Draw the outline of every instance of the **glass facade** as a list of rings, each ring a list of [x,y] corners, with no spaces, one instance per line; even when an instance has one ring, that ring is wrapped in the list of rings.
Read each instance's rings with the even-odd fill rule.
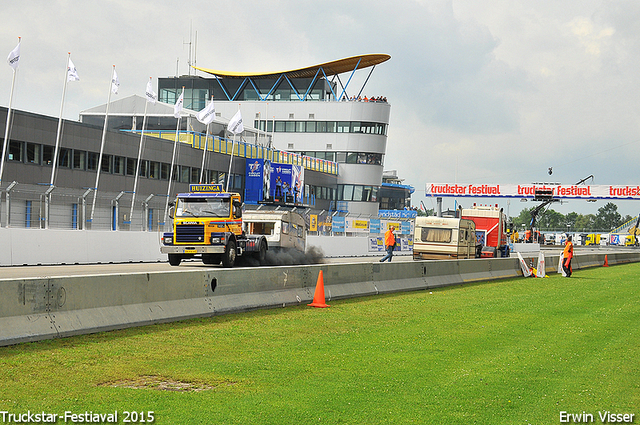
[[[217,78],[213,77],[207,78],[196,76],[183,76],[179,78],[162,78],[158,80],[159,101],[170,104],[175,104],[184,86],[184,108],[198,111],[204,108],[211,97],[220,100],[249,101],[297,101],[304,100],[308,101],[323,100],[333,94],[328,82],[322,78],[313,79],[307,78]],[[335,93],[336,87],[333,83],[333,92]]]

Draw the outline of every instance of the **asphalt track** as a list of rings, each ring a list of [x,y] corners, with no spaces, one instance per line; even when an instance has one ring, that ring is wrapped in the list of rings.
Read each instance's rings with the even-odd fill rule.
[[[170,266],[167,262],[143,263],[141,262],[129,263],[55,265],[25,266],[8,266],[0,267],[0,279],[11,279],[53,277],[139,273],[158,272],[173,272],[181,270],[192,270],[218,268],[222,265],[215,266],[205,265],[199,260],[185,260],[177,267]],[[599,253],[628,252],[640,249],[635,247],[576,247],[576,253]],[[339,263],[350,263],[377,262],[383,255],[381,252],[380,256],[352,257],[324,258],[324,263],[332,264]],[[394,255],[393,262],[413,261],[412,255]],[[549,253],[557,253],[563,248],[559,246],[543,247],[543,251]],[[290,267],[295,265],[285,265],[277,267]]]

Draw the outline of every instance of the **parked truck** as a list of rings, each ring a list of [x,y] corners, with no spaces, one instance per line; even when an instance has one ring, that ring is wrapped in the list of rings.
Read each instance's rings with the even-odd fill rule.
[[[476,228],[475,224],[472,220],[447,217],[432,217],[416,217],[414,229],[413,250],[413,257],[415,260],[426,259],[461,259],[476,258],[479,252],[479,247],[476,242]]]
[[[243,228],[241,198],[238,193],[224,192],[221,184],[191,184],[189,193],[179,193],[170,211],[170,215],[173,220],[172,232],[163,233],[161,252],[168,254],[168,261],[173,266],[179,266],[182,260],[199,256],[203,263],[212,265],[222,263],[224,267],[233,267],[240,256],[253,255],[260,264],[264,263],[269,246],[265,234],[250,234]]]
[[[509,248],[507,230],[507,217],[502,208],[491,206],[478,206],[474,205],[471,209],[462,209],[461,218],[470,220],[475,223],[476,231],[476,239],[478,244],[482,245],[481,252],[481,257],[509,257],[510,253]]]

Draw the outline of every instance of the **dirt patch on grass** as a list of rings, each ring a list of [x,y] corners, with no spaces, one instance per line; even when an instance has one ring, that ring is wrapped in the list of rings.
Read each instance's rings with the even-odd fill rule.
[[[192,382],[180,381],[169,378],[158,376],[151,376],[142,376],[132,379],[113,381],[100,384],[98,386],[138,389],[148,389],[164,391],[169,391],[188,392],[192,391],[196,392],[210,390],[225,386],[235,385],[235,382],[229,381],[221,381],[213,383]]]

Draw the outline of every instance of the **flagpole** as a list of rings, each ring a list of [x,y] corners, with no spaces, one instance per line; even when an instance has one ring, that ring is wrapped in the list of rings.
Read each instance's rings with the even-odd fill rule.
[[[98,166],[95,184],[94,189],[94,194],[91,213],[89,221],[93,222],[95,209],[100,174],[101,168],[103,151],[106,138],[108,115],[112,91],[112,87],[115,74],[115,65],[113,65],[112,72],[112,76],[110,81],[108,99],[107,106],[106,104],[105,118],[102,135],[100,152],[99,157]]]
[[[206,129],[205,143],[204,147],[202,160],[201,171],[199,182],[199,183],[203,183],[204,170],[205,164],[205,158],[208,147],[209,128],[210,126],[211,125],[207,124]]]
[[[179,139],[179,134],[181,115],[181,106],[179,111],[176,130],[176,134],[174,142],[174,145],[170,170],[169,180],[164,215],[164,222],[166,226],[168,219],[168,205],[171,192],[171,187],[172,183],[173,173],[175,159],[177,147]],[[183,96],[184,92],[184,87],[183,85],[181,97]]]
[[[55,147],[54,150],[54,156],[53,160],[51,177],[50,182],[50,186],[53,186],[54,182],[54,178],[56,170],[58,153],[61,133],[62,123],[62,119],[64,102],[66,94],[67,83],[68,79],[69,67],[70,52],[69,51],[67,62],[67,69],[65,75],[64,81],[62,98],[59,116]]]
[[[130,225],[130,229],[133,222],[133,218],[134,206],[139,175],[142,150],[143,150],[144,133],[146,126],[147,116],[148,100],[145,99],[145,105],[141,135],[139,146],[139,150],[137,160],[136,175],[135,173],[131,205],[129,219]],[[144,218],[143,221],[144,224]]]
[[[9,144],[9,134],[11,119],[12,105],[12,101],[15,83],[17,70],[16,68],[13,68],[13,72],[12,83],[10,93],[10,101],[9,101],[4,139],[3,147],[2,152],[2,156],[0,160],[0,185],[2,180],[4,165],[4,160],[6,155],[6,151]],[[19,37],[18,45],[20,45],[21,37]]]
[[[233,133],[232,145],[232,149],[230,159],[229,170],[226,181],[226,187],[225,192],[228,192],[230,177],[232,165],[234,151],[235,143],[235,139],[236,133]]]
[[[211,123],[207,123],[206,128],[205,144],[203,154],[201,170],[200,178],[199,183],[203,183],[204,170],[205,164],[205,158],[208,147],[208,140],[210,124]],[[211,101],[212,103],[213,101],[213,96],[212,94]]]

